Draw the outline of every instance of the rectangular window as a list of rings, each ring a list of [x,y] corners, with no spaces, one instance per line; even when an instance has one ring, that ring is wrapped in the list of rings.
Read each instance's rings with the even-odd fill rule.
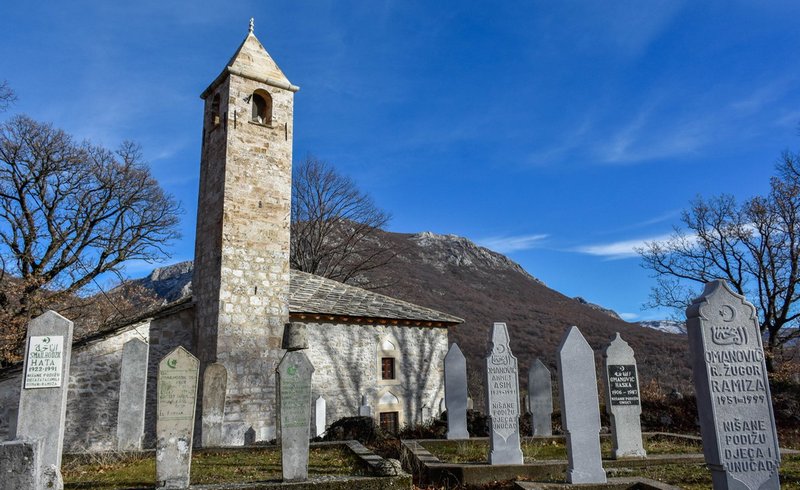
[[[382,360],[382,379],[387,380],[391,380],[395,379],[395,359],[391,357],[383,357]]]
[[[398,429],[398,422],[399,418],[398,416],[398,412],[380,412],[380,425],[381,429],[387,432],[392,434],[397,433]]]

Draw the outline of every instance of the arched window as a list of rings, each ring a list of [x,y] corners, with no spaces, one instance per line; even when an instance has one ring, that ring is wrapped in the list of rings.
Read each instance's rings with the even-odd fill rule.
[[[261,124],[272,125],[272,98],[266,91],[258,90],[252,95],[252,121]]]
[[[377,377],[379,385],[391,385],[400,383],[401,366],[400,363],[400,352],[397,347],[398,343],[394,337],[386,336],[378,340],[377,351]]]
[[[220,124],[220,95],[216,94],[212,99],[211,108],[211,127],[214,128]]]

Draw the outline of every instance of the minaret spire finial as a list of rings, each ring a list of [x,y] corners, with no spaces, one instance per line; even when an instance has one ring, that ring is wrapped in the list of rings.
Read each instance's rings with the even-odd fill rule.
[[[254,18],[251,17],[249,23],[249,33],[253,33],[254,31]]]

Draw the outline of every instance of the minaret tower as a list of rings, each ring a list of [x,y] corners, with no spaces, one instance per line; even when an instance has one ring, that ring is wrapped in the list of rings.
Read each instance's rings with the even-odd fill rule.
[[[228,373],[222,438],[225,445],[242,445],[248,432],[258,440],[275,437],[275,369],[282,355],[281,342],[284,324],[288,321],[290,212],[293,117],[293,95],[299,88],[291,84],[254,34],[252,18],[247,36],[227,65],[200,97],[205,101],[193,284],[196,320],[195,347],[203,368],[214,361],[224,365]]]

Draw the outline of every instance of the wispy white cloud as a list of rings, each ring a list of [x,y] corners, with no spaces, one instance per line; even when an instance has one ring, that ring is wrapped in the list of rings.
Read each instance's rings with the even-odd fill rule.
[[[671,122],[662,121],[653,107],[645,107],[629,121],[609,135],[606,141],[595,145],[594,152],[597,160],[609,164],[630,164],[690,154],[697,151],[710,141],[714,126],[708,117],[690,117],[677,119]]]
[[[740,113],[749,114],[759,111],[765,106],[779,99],[788,91],[796,86],[795,81],[791,78],[787,77],[771,81],[747,94],[741,98],[730,103],[731,108]]]
[[[594,244],[579,246],[572,249],[575,252],[611,259],[625,259],[639,256],[636,250],[644,246],[648,243],[667,240],[670,235],[665,234],[663,235],[653,236],[644,238],[625,240],[600,244]]]
[[[534,234],[530,235],[504,236],[489,237],[476,240],[478,244],[491,250],[501,253],[508,253],[535,248],[545,239],[550,235],[545,234]]]

